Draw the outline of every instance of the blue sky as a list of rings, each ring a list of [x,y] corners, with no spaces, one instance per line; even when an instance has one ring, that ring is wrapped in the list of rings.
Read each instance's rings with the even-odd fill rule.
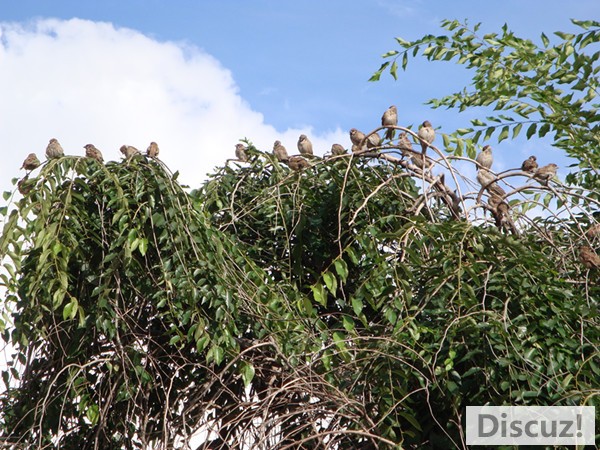
[[[200,172],[206,173],[219,161],[232,156],[233,146],[239,138],[248,137],[269,150],[274,135],[281,134],[288,149],[295,149],[296,135],[306,130],[321,147],[319,153],[329,150],[332,140],[347,140],[347,131],[353,126],[366,131],[378,126],[382,112],[391,104],[398,105],[401,125],[418,124],[427,118],[444,132],[469,125],[470,116],[453,111],[431,109],[423,103],[431,97],[447,94],[468,84],[469,73],[453,63],[430,63],[414,59],[396,82],[386,75],[377,84],[366,81],[382,62],[381,54],[395,47],[394,36],[415,39],[427,33],[441,34],[441,19],[468,19],[470,23],[483,22],[482,33],[498,31],[504,22],[519,35],[537,40],[541,32],[574,30],[568,18],[597,19],[600,15],[600,3],[596,0],[579,0],[566,6],[562,0],[492,1],[318,0],[291,1],[253,0],[194,1],[190,0],[109,0],[97,1],[53,0],[0,0],[0,22],[21,25],[30,39],[44,33],[31,24],[50,18],[69,20],[75,18],[87,20],[79,32],[85,41],[97,22],[108,22],[117,32],[106,40],[129,39],[125,28],[159,43],[173,43],[186,58],[194,59],[199,53],[205,62],[228,78],[226,92],[261,119],[252,127],[237,126],[222,130],[207,125],[202,138],[190,133],[188,143],[212,147],[211,154]],[[102,145],[118,148],[122,139],[134,139],[133,144],[144,148],[150,136],[139,136],[140,142],[108,122],[88,139],[101,139]],[[187,105],[180,112],[184,122],[210,103],[211,116],[221,111],[218,98],[202,98],[195,103],[184,98],[188,88],[181,86],[181,96],[168,104]],[[505,141],[501,146],[511,150],[498,155],[499,170],[521,161],[537,143],[521,143],[519,148]],[[74,105],[71,110],[62,105],[64,115],[57,114],[59,140],[68,142],[74,133],[64,123],[77,123],[86,117]],[[54,135],[50,129],[35,141],[28,135],[30,149],[18,149],[18,164],[34,145],[42,154],[48,139]],[[198,91],[217,91],[198,71],[198,76],[183,77],[179,82],[195,84]],[[174,126],[161,130],[160,137],[168,144],[175,134],[182,138],[186,132]],[[55,63],[76,66],[81,57],[73,56],[80,49],[67,52]],[[12,130],[21,130],[6,103],[0,114],[9,114]],[[205,134],[218,133],[219,150],[205,141]],[[13,136],[2,142],[3,136],[0,130],[0,146],[14,148],[18,138]],[[174,170],[186,165],[173,149],[172,162]],[[98,57],[107,59],[104,67],[112,63],[109,49],[98,53]],[[68,37],[56,43],[56,54],[68,46]],[[149,51],[148,60],[154,60],[148,45],[135,56],[140,58]],[[101,37],[89,43],[88,55],[94,52]],[[31,75],[31,85],[23,88],[29,92],[36,87],[35,75]],[[160,72],[168,69],[158,66],[153,68],[159,80]],[[53,95],[50,84],[43,92],[43,96]],[[18,48],[19,44],[7,44],[4,51]],[[105,137],[114,128],[114,143]],[[161,122],[160,111],[154,110],[156,123]],[[151,104],[142,92],[141,97],[141,104]],[[127,83],[121,80],[115,89],[121,90]],[[164,121],[176,121],[172,112]],[[26,108],[19,117],[28,117]],[[77,85],[75,77],[68,86]],[[31,61],[32,70],[40,70]],[[80,39],[75,33],[69,39]],[[161,83],[153,79],[149,84]]]

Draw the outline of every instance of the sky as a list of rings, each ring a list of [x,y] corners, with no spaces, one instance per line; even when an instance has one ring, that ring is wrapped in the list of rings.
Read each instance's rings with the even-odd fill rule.
[[[424,103],[431,98],[446,95],[470,84],[470,72],[454,63],[430,63],[418,59],[410,62],[406,72],[400,72],[398,82],[385,73],[380,82],[367,82],[383,61],[380,55],[396,47],[394,37],[412,40],[427,34],[442,34],[440,23],[443,19],[467,20],[472,24],[482,22],[482,33],[499,31],[504,22],[518,35],[539,41],[540,32],[575,30],[568,18],[597,19],[600,15],[600,1],[579,0],[566,7],[563,0],[446,1],[442,0],[305,0],[301,1],[247,0],[101,0],[0,0],[0,150],[4,156],[0,168],[0,190],[12,189],[9,179],[24,174],[18,170],[27,153],[36,152],[41,157],[50,138],[58,138],[68,154],[84,154],[83,146],[91,142],[103,151],[105,159],[120,160],[119,146],[126,143],[144,150],[152,140],[161,147],[161,159],[174,171],[179,170],[182,182],[196,188],[215,167],[234,157],[234,146],[240,139],[249,138],[258,148],[270,151],[274,140],[281,140],[290,152],[295,152],[298,136],[304,132],[313,142],[316,154],[324,154],[335,141],[349,147],[348,129],[355,127],[367,132],[379,126],[382,113],[391,103],[399,107],[399,125],[416,125],[428,118],[441,133],[468,126],[470,115],[451,110],[434,110]],[[539,143],[505,141],[495,151],[497,171],[518,165]],[[553,158],[557,150],[535,148]]]

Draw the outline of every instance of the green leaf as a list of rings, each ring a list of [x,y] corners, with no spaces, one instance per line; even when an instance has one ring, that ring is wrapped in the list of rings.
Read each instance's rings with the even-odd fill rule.
[[[325,307],[327,306],[327,294],[326,294],[324,286],[320,283],[316,283],[315,285],[311,286],[311,288],[313,295],[315,301]]]
[[[523,123],[518,123],[513,129],[512,139],[515,139],[519,134],[523,125]]]
[[[537,124],[535,122],[528,127],[526,134],[527,139],[530,139],[536,132],[537,128]]]
[[[508,138],[509,134],[509,127],[508,125],[503,127],[499,136],[498,137],[498,143],[499,143]]]
[[[241,369],[242,379],[246,388],[250,385],[255,375],[255,370],[254,366],[250,363],[246,362],[244,362],[241,367]]]
[[[335,276],[330,272],[327,272],[323,273],[323,278],[326,286],[329,291],[335,296],[337,289],[337,280]]]
[[[342,283],[345,283],[347,279],[349,273],[347,264],[343,259],[339,258],[334,261],[334,265],[336,272],[340,278]]]
[[[398,67],[397,62],[395,59],[390,68],[390,73],[394,79],[395,80],[397,80],[397,71]]]

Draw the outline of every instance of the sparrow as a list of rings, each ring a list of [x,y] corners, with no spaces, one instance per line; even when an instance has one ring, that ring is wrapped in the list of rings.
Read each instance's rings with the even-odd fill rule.
[[[282,143],[278,140],[274,142],[273,149],[273,154],[277,157],[278,161],[286,162],[289,159],[288,154],[286,148],[281,144]]]
[[[435,132],[430,122],[427,120],[423,122],[423,123],[419,129],[417,134],[420,139],[421,149],[422,147],[422,153],[425,153],[429,143],[430,145],[434,141],[435,137]]]
[[[477,173],[477,180],[481,186],[489,192],[503,197],[506,193],[496,182],[496,177],[489,170],[485,169],[480,169]]]
[[[477,170],[481,170],[481,168],[490,169],[492,165],[493,161],[492,149],[490,145],[485,145],[480,153],[476,157],[476,161],[479,165]]]
[[[433,164],[431,160],[426,157],[426,156],[419,153],[413,153],[410,158],[413,164],[422,169],[426,169],[430,168]],[[425,161],[425,163],[422,162]]]
[[[26,195],[32,190],[35,185],[36,184],[34,180],[29,180],[28,175],[27,175],[17,183],[17,187],[20,193],[25,196]]]
[[[287,164],[292,170],[297,171],[310,167],[310,165],[307,160],[300,156],[292,156],[287,160]]]
[[[101,151],[96,148],[93,144],[86,144],[84,147],[86,151],[86,157],[95,159],[96,160],[101,163],[103,163],[103,157]]]
[[[361,144],[365,139],[365,134],[358,130],[354,128],[352,128],[349,133],[351,141],[354,145],[356,149],[357,150],[354,150],[354,146],[352,151],[356,151],[361,150],[359,147]]]
[[[596,236],[600,235],[600,224],[595,224],[588,229],[585,234],[587,237],[591,239],[595,237]]]
[[[25,159],[20,169],[24,169],[30,171],[31,171],[37,168],[41,164],[35,153],[30,153]]]
[[[381,120],[381,126],[397,126],[397,109],[395,105],[391,105],[383,114]],[[394,136],[394,129],[390,127],[387,131],[385,135],[385,139],[392,140]]]
[[[53,138],[51,139],[50,139],[49,143],[46,149],[46,155],[49,159],[54,158],[58,158],[64,156],[64,153],[63,149],[57,140],[57,139]]]
[[[510,208],[507,202],[503,201],[502,196],[494,194],[492,194],[488,200],[488,204],[492,211],[491,211],[496,223],[497,228],[507,228],[511,230],[514,234],[517,234],[517,230],[510,216],[509,212]]]
[[[133,156],[141,154],[139,150],[132,146],[126,145],[122,145],[120,148],[120,152],[128,159],[132,158]]]
[[[533,173],[535,172],[538,167],[538,164],[536,160],[536,156],[532,155],[522,163],[521,170],[526,172]]]
[[[246,153],[246,151],[247,147],[240,143],[237,143],[235,147],[235,154],[237,159],[243,162],[247,162],[248,161],[248,157]]]
[[[331,150],[332,155],[336,156],[345,154],[346,153],[346,149],[341,145],[336,143],[332,145]]]
[[[378,133],[374,133],[369,135],[366,141],[367,148],[373,148],[381,146],[382,140]]]
[[[297,145],[299,152],[303,155],[313,155],[313,147],[311,142],[307,137],[306,135],[302,134],[301,134],[298,141]]]
[[[534,176],[541,184],[546,185],[548,184],[548,180],[552,179],[556,175],[558,167],[556,164],[552,163],[545,166],[539,168],[534,172]]]
[[[397,146],[403,155],[412,155],[413,153],[413,148],[412,144],[407,135],[407,133],[403,132],[402,131],[399,135],[398,142]]]
[[[159,153],[159,148],[156,142],[151,142],[146,151],[146,155],[149,157],[154,158],[158,157]]]
[[[581,246],[579,249],[580,252],[579,255],[580,262],[588,268],[600,268],[600,257],[591,247],[587,246]]]

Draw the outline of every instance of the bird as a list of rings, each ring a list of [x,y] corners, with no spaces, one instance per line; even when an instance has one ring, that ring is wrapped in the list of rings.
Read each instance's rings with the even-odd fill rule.
[[[361,145],[365,139],[365,134],[358,130],[354,128],[351,128],[349,134],[350,134],[350,138],[353,145],[353,152],[356,151],[362,150]]]
[[[592,226],[586,231],[585,235],[590,239],[591,239],[599,235],[600,235],[600,223],[599,223]]]
[[[53,138],[51,139],[50,139],[49,143],[46,149],[46,155],[49,159],[54,158],[58,158],[64,156],[64,152],[62,147],[59,143],[57,139]]]
[[[526,172],[533,173],[535,172],[538,167],[538,164],[536,160],[536,156],[531,155],[528,159],[524,160],[521,166],[521,170]]]
[[[411,142],[408,137],[406,132],[401,132],[399,135],[398,139],[398,143],[397,145],[399,149],[403,155],[408,155],[413,154],[413,147]]]
[[[96,148],[93,144],[86,144],[84,147],[86,151],[86,157],[92,158],[96,160],[101,163],[103,163],[103,156],[100,150]]]
[[[35,153],[30,153],[25,159],[20,169],[24,169],[30,171],[34,170],[35,169],[40,166],[41,163]]]
[[[246,151],[247,147],[240,143],[237,143],[235,147],[235,154],[237,159],[243,162],[247,162],[248,161],[248,157],[246,153]]]
[[[423,155],[419,153],[413,153],[410,158],[413,164],[420,168],[421,169],[426,169],[430,168],[433,164],[431,160],[424,155]]]
[[[288,157],[287,164],[292,170],[297,171],[310,167],[310,165],[307,160],[300,156],[293,156],[289,158]]]
[[[397,126],[398,117],[397,116],[397,109],[395,105],[391,105],[383,114],[381,120],[381,125],[384,126],[393,126],[393,127]],[[385,135],[385,139],[392,140],[394,136],[394,128],[389,128]]]
[[[477,172],[477,180],[481,186],[489,192],[503,197],[507,194],[496,182],[497,179],[494,174],[487,169],[482,169]]]
[[[507,202],[504,201],[502,196],[497,194],[493,193],[488,200],[488,204],[490,208],[495,221],[498,228],[506,228],[511,230],[515,234],[517,234],[517,230],[510,216],[509,212],[510,208]]]
[[[427,119],[422,124],[417,133],[420,140],[421,147],[424,154],[429,144],[433,142],[435,138],[435,132],[431,124]]]
[[[303,155],[313,155],[313,147],[311,142],[306,135],[302,134],[301,134],[298,141],[297,145],[299,152]]]
[[[600,268],[600,257],[591,247],[587,246],[581,246],[579,249],[579,256],[580,262],[588,268]]]
[[[548,184],[548,180],[552,179],[556,175],[558,167],[555,163],[551,163],[539,168],[534,172],[534,176],[541,184],[546,185]]]
[[[366,142],[367,148],[372,148],[379,147],[383,141],[378,133],[372,133],[367,137]]]
[[[139,150],[132,146],[126,145],[122,145],[120,148],[120,152],[128,159],[132,158],[133,156],[141,154]]]
[[[289,159],[288,154],[286,149],[281,143],[278,139],[274,142],[273,149],[273,154],[277,157],[278,161],[284,162],[288,160]]]
[[[29,180],[28,175],[26,175],[23,179],[19,180],[17,184],[17,187],[20,193],[25,196],[26,195],[30,192],[36,184],[34,180]]]
[[[334,143],[331,148],[331,151],[332,155],[336,156],[345,154],[346,153],[346,149],[341,145],[336,143]]]
[[[151,142],[146,151],[146,155],[149,157],[154,158],[158,157],[159,153],[159,148],[156,142]]]
[[[492,149],[490,145],[485,145],[480,153],[476,157],[476,161],[479,165],[477,170],[486,169],[490,169],[493,163]]]

